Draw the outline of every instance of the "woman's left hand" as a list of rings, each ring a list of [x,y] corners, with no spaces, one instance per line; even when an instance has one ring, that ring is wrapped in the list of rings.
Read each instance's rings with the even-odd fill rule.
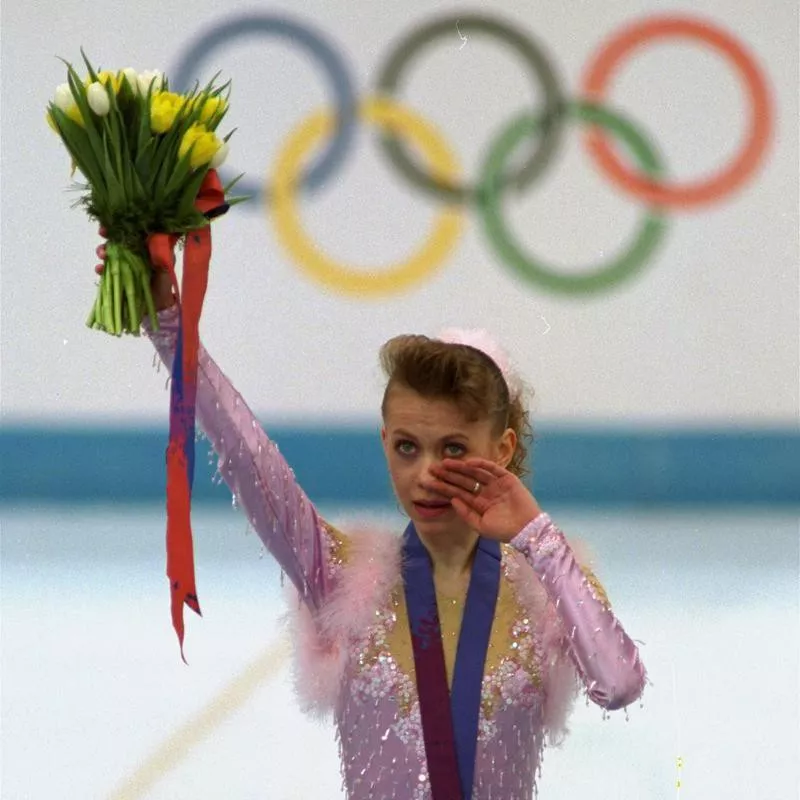
[[[441,464],[430,467],[431,473],[438,479],[432,482],[431,489],[451,499],[454,510],[474,529],[484,537],[506,542],[511,541],[524,527],[542,512],[533,496],[518,477],[492,461],[480,458],[461,459],[444,459]]]

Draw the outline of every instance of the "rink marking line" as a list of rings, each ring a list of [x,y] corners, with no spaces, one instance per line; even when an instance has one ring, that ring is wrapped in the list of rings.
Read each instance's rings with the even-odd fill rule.
[[[283,638],[269,647],[239,674],[235,677],[202,709],[159,745],[153,753],[109,796],[109,800],[138,800],[162,778],[184,760],[192,749],[210,735],[224,721],[242,706],[263,682],[276,676],[288,659],[290,648],[288,639]]]

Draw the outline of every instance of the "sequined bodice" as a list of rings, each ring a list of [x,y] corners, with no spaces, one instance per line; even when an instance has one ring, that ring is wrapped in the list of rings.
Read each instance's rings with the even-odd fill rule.
[[[349,730],[348,719],[357,715],[365,727],[381,727],[384,715],[395,718],[382,731],[380,739],[383,748],[394,750],[404,748],[413,754],[420,766],[414,771],[415,784],[409,798],[428,798],[428,786],[418,700],[416,693],[414,661],[407,614],[402,586],[398,584],[376,612],[374,623],[355,651],[349,675],[350,686],[340,714],[340,729]],[[502,718],[510,713],[515,719],[513,741],[533,757],[540,745],[535,736],[543,698],[539,664],[541,657],[533,622],[521,606],[507,568],[508,551],[504,547],[504,566],[484,672],[479,727],[479,762],[483,748],[485,758],[497,758],[485,749],[501,728],[509,731]],[[436,594],[449,681],[452,676],[463,612],[463,602]],[[516,768],[506,777],[505,797],[529,797],[533,787],[533,771],[517,775],[513,788],[509,783]],[[348,737],[340,731],[343,758],[347,763]],[[349,783],[360,784],[365,780],[360,774],[351,774]],[[477,785],[475,797],[493,796],[480,793]],[[369,795],[364,784],[364,798]]]
[[[485,686],[484,706],[489,716],[497,700],[489,690],[489,686],[497,688],[498,675],[511,671],[523,673],[533,688],[541,686],[532,623],[519,603],[513,584],[505,569],[500,584],[495,617],[493,622],[485,668]],[[360,666],[366,667],[381,659],[392,664],[413,686],[415,682],[414,661],[404,594],[399,584],[391,593],[385,606],[377,616],[376,622],[358,656]],[[437,591],[437,603],[449,684],[451,683],[464,608],[464,599],[448,597]]]

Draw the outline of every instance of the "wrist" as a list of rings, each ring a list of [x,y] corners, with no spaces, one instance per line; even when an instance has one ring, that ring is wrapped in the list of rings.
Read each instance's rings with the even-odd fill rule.
[[[524,550],[532,546],[537,540],[545,528],[551,523],[551,519],[547,513],[539,510],[538,514],[522,527],[515,536],[511,539],[510,544],[519,550]]]
[[[165,310],[175,305],[176,299],[174,295],[170,291],[169,295],[161,295],[153,297],[154,306],[157,312]]]

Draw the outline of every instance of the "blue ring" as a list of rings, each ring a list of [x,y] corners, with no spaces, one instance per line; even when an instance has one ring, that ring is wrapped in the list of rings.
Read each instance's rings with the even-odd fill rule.
[[[199,66],[212,49],[220,47],[229,40],[242,36],[273,35],[284,37],[293,43],[301,45],[326,71],[329,76],[337,123],[335,131],[326,149],[317,160],[302,176],[301,187],[305,189],[318,189],[344,161],[355,139],[357,116],[357,101],[355,87],[345,63],[322,37],[304,25],[273,14],[261,13],[248,13],[227,20],[200,33],[180,57],[171,75],[170,85],[178,92],[188,91],[195,85]],[[236,186],[241,192],[261,202],[265,201],[267,193],[263,184],[243,177]],[[235,177],[235,171],[228,177],[229,168],[222,168],[223,182]]]

